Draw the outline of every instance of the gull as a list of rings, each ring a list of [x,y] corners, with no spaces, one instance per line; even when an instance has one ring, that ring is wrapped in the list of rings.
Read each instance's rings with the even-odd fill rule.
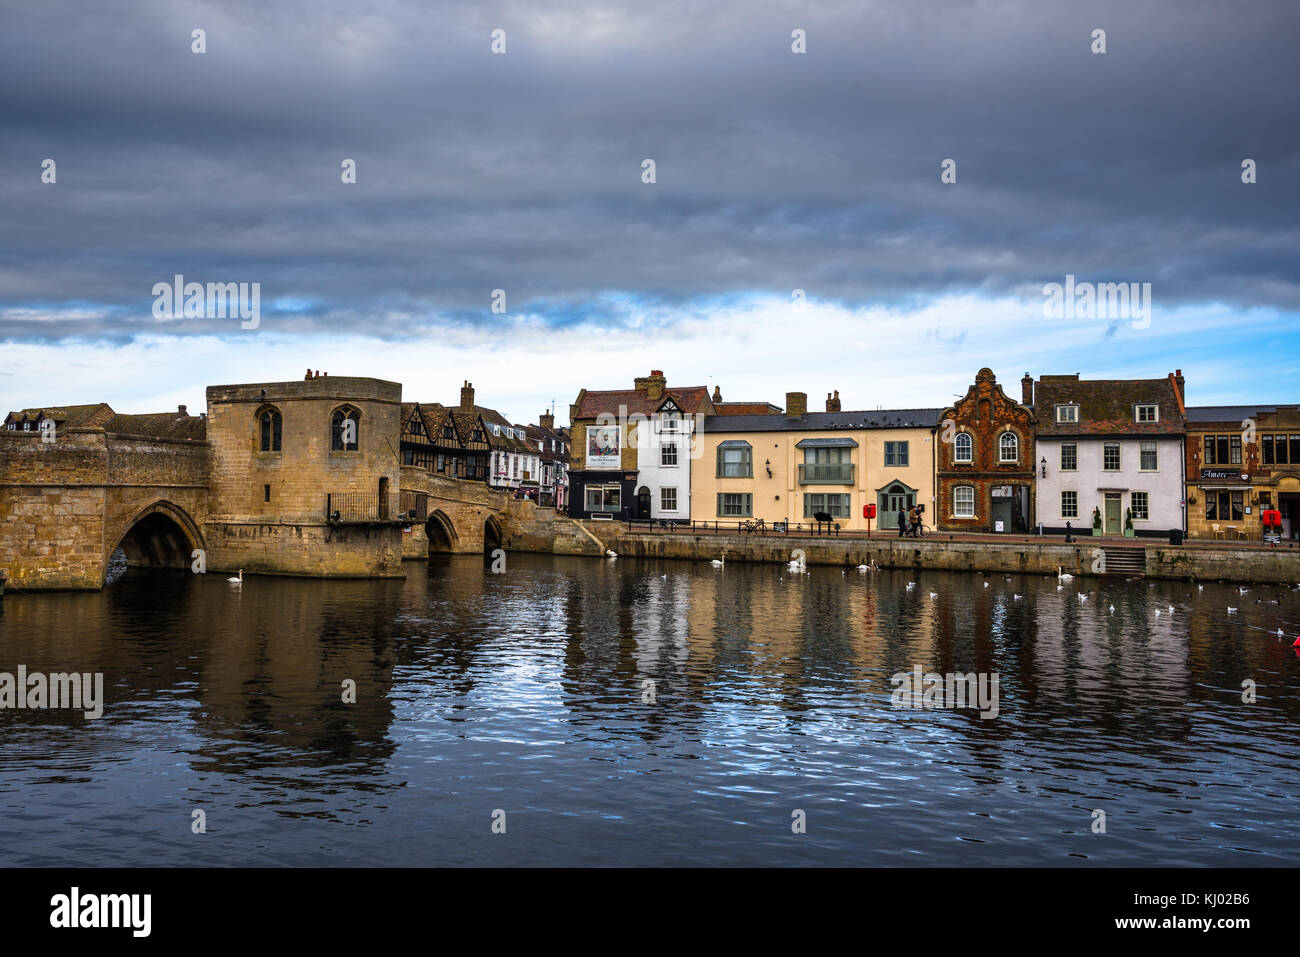
[[[1064,587],[1063,585],[1059,584],[1058,583],[1057,589],[1058,591],[1062,591]]]
[[[916,586],[916,582],[908,582],[906,585],[906,590],[912,590]]]
[[[930,592],[928,596],[932,599],[937,599],[938,595],[938,594],[934,592]]]
[[[1109,607],[1110,614],[1114,614],[1115,610],[1115,607],[1112,603]]]
[[[1238,609],[1230,606],[1226,608],[1228,614],[1235,614]]]
[[[1238,590],[1240,595],[1245,595],[1249,593],[1249,589],[1239,586]]]
[[[983,584],[983,587],[987,588],[988,586],[989,588],[989,584],[986,580]]]
[[[1077,597],[1080,602],[1085,602],[1087,599],[1087,595],[1083,593],[1078,593]]]
[[[1013,592],[1013,600],[1017,601],[1021,600],[1023,596],[1019,594],[1014,594]]]

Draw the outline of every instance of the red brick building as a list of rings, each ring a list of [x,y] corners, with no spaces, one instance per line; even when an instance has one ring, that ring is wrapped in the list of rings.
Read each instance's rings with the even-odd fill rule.
[[[1034,526],[1034,451],[1036,420],[1029,402],[1017,402],[1006,396],[991,369],[983,368],[964,397],[941,413],[936,456],[937,512],[933,521],[940,530],[1024,532]],[[1032,379],[1027,376],[1021,385],[1032,390]]]

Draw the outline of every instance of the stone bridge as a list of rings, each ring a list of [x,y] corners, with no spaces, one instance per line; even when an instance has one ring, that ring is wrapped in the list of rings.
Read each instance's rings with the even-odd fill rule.
[[[46,443],[38,433],[0,431],[0,568],[15,589],[98,589],[104,584],[111,556],[121,547],[129,564],[183,569],[190,567],[192,551],[206,548],[203,528],[208,516],[209,448],[203,441],[122,435],[91,427],[60,430],[56,442]]]

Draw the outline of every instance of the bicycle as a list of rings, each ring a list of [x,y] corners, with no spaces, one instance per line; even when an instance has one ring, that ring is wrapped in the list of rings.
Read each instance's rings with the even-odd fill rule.
[[[918,525],[920,526],[916,526],[916,535],[913,536],[910,527],[905,537],[915,537],[924,538],[933,531],[933,527],[923,524]]]
[[[742,527],[747,534],[752,534],[756,532],[765,536],[769,530],[765,520],[761,519],[754,521],[746,521],[742,523]]]

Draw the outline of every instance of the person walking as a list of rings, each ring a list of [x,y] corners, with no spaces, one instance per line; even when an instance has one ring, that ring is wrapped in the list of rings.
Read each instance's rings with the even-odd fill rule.
[[[904,537],[907,532],[908,520],[908,516],[904,509],[900,506],[896,516],[899,533],[899,537]]]
[[[918,537],[920,524],[921,525],[919,509],[914,505],[909,512],[910,526],[910,535],[914,538]]]

